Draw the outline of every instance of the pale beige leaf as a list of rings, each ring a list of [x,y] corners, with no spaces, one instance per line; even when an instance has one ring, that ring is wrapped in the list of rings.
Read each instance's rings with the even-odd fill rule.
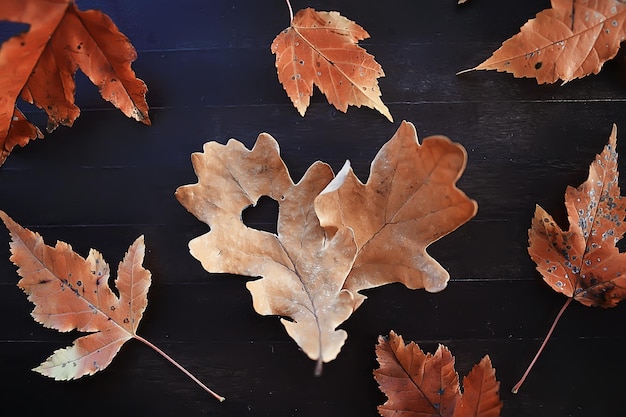
[[[261,134],[252,150],[248,150],[238,141],[230,140],[226,146],[214,142],[206,143],[202,152],[191,155],[193,164],[199,183],[178,187],[176,196],[183,206],[211,228],[210,232],[192,240],[189,245],[191,254],[200,261],[207,271],[217,273],[229,273],[262,278],[247,283],[247,287],[252,294],[254,307],[259,314],[285,317],[281,321],[289,334],[309,357],[321,363],[334,360],[347,336],[345,331],[335,329],[352,314],[353,295],[342,287],[354,260],[356,248],[352,231],[346,228],[328,240],[315,214],[313,200],[333,178],[331,167],[319,162],[312,164],[299,183],[294,184],[279,154],[279,147],[275,140],[267,134]],[[261,196],[269,196],[279,203],[277,235],[247,227],[241,220],[242,211],[247,207],[255,205]]]

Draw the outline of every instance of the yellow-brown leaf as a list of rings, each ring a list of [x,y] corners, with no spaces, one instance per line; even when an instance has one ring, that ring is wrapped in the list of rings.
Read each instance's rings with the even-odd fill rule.
[[[331,235],[336,230],[348,227],[353,230],[358,248],[357,258],[344,287],[356,294],[357,308],[364,298],[358,291],[394,282],[400,282],[411,289],[424,288],[430,292],[442,291],[450,278],[448,272],[426,252],[427,246],[450,233],[476,215],[478,205],[455,186],[465,167],[467,155],[463,147],[442,136],[427,137],[420,146],[414,125],[403,121],[396,133],[381,149],[372,163],[370,176],[364,185],[347,165],[315,201],[316,211],[321,223]]]

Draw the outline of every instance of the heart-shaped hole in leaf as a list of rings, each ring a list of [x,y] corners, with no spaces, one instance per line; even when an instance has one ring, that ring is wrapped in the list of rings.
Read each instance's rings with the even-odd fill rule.
[[[265,231],[270,233],[277,234],[277,229],[279,206],[278,202],[270,197],[266,196],[261,196],[255,205],[247,207],[242,213],[242,219],[244,224],[249,227],[259,230]]]

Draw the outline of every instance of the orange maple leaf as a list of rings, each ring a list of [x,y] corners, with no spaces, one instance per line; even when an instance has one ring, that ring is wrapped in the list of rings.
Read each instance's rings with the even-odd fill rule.
[[[190,252],[208,272],[237,274],[262,278],[246,284],[258,314],[279,316],[288,333],[309,357],[318,362],[317,373],[323,364],[336,358],[347,337],[347,332],[338,328],[365,299],[356,291],[397,281],[403,282],[411,288],[426,288],[434,292],[447,286],[448,273],[424,251],[429,244],[458,227],[476,213],[476,203],[455,187],[454,183],[464,168],[466,153],[461,147],[442,137],[426,138],[423,145],[418,144],[415,128],[404,121],[396,134],[375,157],[369,182],[362,185],[348,168],[343,169],[334,182],[331,167],[319,161],[313,164],[298,183],[294,184],[280,155],[277,142],[267,134],[261,134],[251,151],[234,139],[223,145],[213,142],[205,144],[202,153],[193,153],[192,160],[199,183],[178,187],[176,197],[184,207],[211,228],[209,232],[190,241]],[[277,234],[249,228],[242,222],[242,210],[256,204],[261,196],[268,196],[279,203]]]
[[[463,380],[464,391],[461,395],[458,373],[454,370],[454,358],[448,348],[440,344],[434,354],[425,354],[415,342],[405,344],[401,336],[392,331],[387,339],[380,336],[375,350],[380,367],[373,372],[382,392],[389,398],[384,404],[378,407],[380,415],[386,417],[405,415],[429,417],[499,417],[502,406],[498,393],[499,383],[495,377],[495,370],[488,355],[477,364]]]
[[[555,82],[560,79],[563,83],[592,74],[598,74],[604,63],[614,57],[626,35],[624,24],[626,19],[626,3],[616,0],[551,0],[552,8],[542,11],[521,27],[520,32],[508,40],[488,59],[476,67],[462,72],[477,70],[494,70],[511,73],[516,77],[536,78],[539,84]]]
[[[40,235],[20,226],[4,212],[0,210],[0,216],[11,234],[11,260],[18,268],[19,280],[18,285],[28,296],[28,300],[34,303],[35,307],[31,314],[36,321],[46,327],[65,332],[75,330],[91,333],[75,340],[72,346],[57,350],[39,366],[33,369],[43,375],[59,380],[69,380],[92,374],[109,366],[123,344],[131,339],[137,339],[152,348],[177,367],[213,396],[222,401],[222,397],[212,391],[156,346],[136,333],[140,321],[147,306],[147,294],[151,281],[151,273],[142,266],[145,250],[143,236],[139,237],[130,247],[119,266],[115,283],[119,297],[109,287],[109,266],[98,251],[91,249],[87,258],[83,258],[72,250],[71,245],[58,241],[55,247],[47,246]]]
[[[299,11],[292,20],[290,27],[284,30],[276,37],[271,46],[272,53],[276,54],[276,65],[279,80],[302,117],[308,108],[315,84],[333,105],[342,112],[346,112],[348,105],[366,106],[377,110],[392,122],[391,114],[380,98],[381,94],[377,78],[385,76],[382,67],[375,60],[373,56],[357,45],[358,41],[368,38],[369,34],[359,25],[335,12],[316,11],[309,8]]]
[[[568,187],[565,193],[565,202],[570,228],[565,231],[558,226],[552,217],[541,207],[537,206],[529,233],[529,253],[546,283],[556,291],[564,294],[568,299],[558,314],[535,358],[519,383],[513,388],[513,392],[517,392],[553,331],[559,319],[573,299],[587,306],[613,307],[626,297],[626,253],[620,253],[616,245],[626,231],[626,202],[620,194],[618,182],[618,155],[616,149],[617,129],[614,125],[608,143],[590,166],[587,180],[577,188]]]
[[[48,116],[48,132],[54,130],[59,124],[71,126],[81,112],[74,102],[75,81],[73,76],[79,67],[99,89],[103,98],[109,101],[126,115],[149,125],[148,106],[145,99],[147,89],[143,81],[137,79],[130,65],[137,57],[136,51],[129,41],[105,14],[97,10],[79,11],[73,0],[4,0],[0,9],[0,20],[4,20],[29,24],[29,30],[4,42],[0,50],[0,166],[16,145],[23,146],[31,140],[42,136],[41,132],[26,120],[16,106],[18,97],[45,110]]]

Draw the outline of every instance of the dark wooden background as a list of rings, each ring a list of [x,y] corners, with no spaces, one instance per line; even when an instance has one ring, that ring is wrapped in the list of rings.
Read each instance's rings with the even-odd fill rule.
[[[92,246],[101,251],[113,270],[135,237],[143,234],[148,248],[144,265],[154,274],[148,307],[138,333],[155,343],[228,400],[220,404],[152,350],[133,340],[124,346],[108,369],[77,381],[57,382],[30,371],[56,349],[69,345],[78,333],[62,334],[36,324],[29,315],[32,306],[18,287],[16,269],[9,261],[8,233],[0,233],[0,338],[2,415],[12,409],[32,415],[275,416],[377,416],[376,407],[385,400],[372,376],[376,338],[392,329],[432,352],[440,342],[452,349],[461,377],[488,352],[500,379],[504,417],[621,416],[626,369],[625,304],[606,311],[572,303],[519,395],[509,392],[528,364],[565,299],[543,283],[527,253],[527,231],[536,204],[542,205],[566,227],[563,195],[567,185],[579,185],[586,177],[589,164],[607,141],[613,123],[626,130],[626,59],[622,53],[606,64],[599,75],[561,85],[538,86],[535,81],[494,72],[475,72],[456,77],[455,72],[477,65],[539,11],[550,6],[549,0],[473,0],[459,7],[454,0],[321,1],[292,0],[294,9],[336,10],[365,27],[372,37],[361,43],[384,67],[387,76],[379,81],[384,99],[396,121],[391,123],[370,108],[350,108],[346,114],[336,111],[318,91],[303,119],[292,106],[277,79],[270,43],[288,24],[288,10],[283,0],[132,0],[80,0],[80,9],[96,8],[108,13],[139,51],[133,70],[148,84],[151,128],[128,119],[100,98],[96,89],[78,74],[77,102],[83,113],[72,128],[63,128],[14,152],[0,170],[0,207],[18,222],[42,234],[48,244],[66,240],[84,257]],[[173,194],[178,186],[196,182],[189,156],[208,141],[226,142],[231,136],[251,147],[260,131],[272,134],[280,144],[284,160],[297,180],[314,160],[325,160],[337,170],[349,158],[362,181],[367,178],[370,161],[404,119],[414,123],[421,138],[441,133],[466,146],[470,160],[458,186],[480,204],[476,218],[431,246],[431,252],[452,275],[448,288],[437,295],[393,285],[366,292],[370,299],[342,326],[350,335],[338,358],[325,366],[323,377],[313,378],[314,365],[290,339],[276,317],[261,317],[254,312],[245,284],[251,278],[208,274],[188,252],[188,241],[209,229],[179,204]],[[270,229],[277,208],[264,202],[244,215],[248,225]],[[28,117],[45,127],[43,112],[25,107]],[[20,27],[1,25],[3,40]]]

